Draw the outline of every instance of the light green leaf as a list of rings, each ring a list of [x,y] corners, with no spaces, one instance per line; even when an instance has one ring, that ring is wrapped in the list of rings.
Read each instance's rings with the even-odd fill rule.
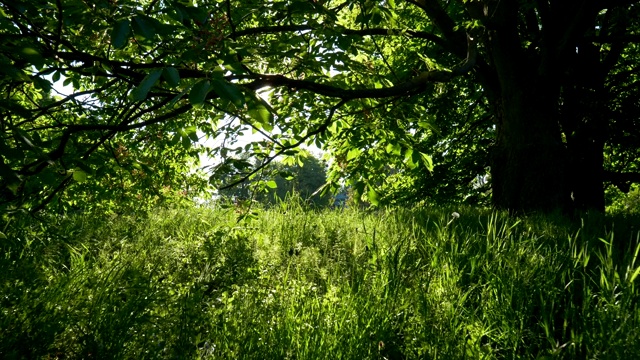
[[[433,162],[431,156],[428,155],[424,153],[420,152],[420,154],[422,161],[425,166],[429,171],[433,171]]]
[[[346,160],[351,160],[359,156],[360,154],[360,150],[358,149],[352,149],[348,151]]]
[[[201,106],[204,102],[208,93],[210,90],[210,81],[205,79],[195,84],[192,88],[189,94],[189,100],[192,105],[196,106]]]
[[[367,195],[368,200],[372,205],[377,206],[379,203],[379,194],[377,193],[373,187],[369,187],[369,189]]]
[[[418,124],[418,126],[424,129],[429,130],[436,134],[440,135],[441,133],[439,129],[436,125],[431,122],[425,121],[419,121]]]
[[[271,113],[266,106],[260,103],[251,106],[247,113],[250,117],[257,121],[264,126],[270,124],[272,117]]]
[[[174,87],[178,86],[180,81],[180,77],[177,69],[173,67],[167,67],[163,69],[162,75],[164,79],[170,86]]]
[[[402,149],[400,145],[396,143],[390,143],[386,146],[386,150],[388,154],[389,153],[396,155],[401,155],[401,153]]]
[[[288,181],[294,179],[294,174],[289,171],[280,171],[278,175],[284,179]]]
[[[227,100],[233,103],[237,108],[241,108],[244,106],[245,100],[244,94],[241,91],[236,85],[220,79],[213,79],[212,82],[212,87],[215,93],[219,95],[223,99]]]
[[[197,135],[197,127],[195,126],[189,126],[184,129],[185,132],[187,137],[194,142],[194,143],[199,141],[199,139]]]
[[[266,186],[273,189],[277,188],[277,183],[273,180],[271,180],[266,182]]]
[[[73,170],[73,179],[78,182],[83,182],[87,180],[87,173],[82,170],[78,167]]]
[[[114,48],[118,49],[123,48],[126,44],[131,32],[130,26],[130,22],[128,19],[124,19],[117,22],[114,27],[111,33],[111,41]]]
[[[93,169],[90,166],[83,162],[78,161],[77,163],[76,161],[77,168],[83,171],[88,174],[90,174],[94,173]]]
[[[162,74],[162,70],[155,70],[147,75],[137,87],[133,89],[131,93],[134,100],[139,101],[145,100],[150,90],[155,84],[158,80]]]
[[[0,232],[0,239],[7,239],[7,236],[2,232]]]
[[[414,160],[415,159],[413,155],[413,150],[409,148],[405,152],[405,156],[404,161],[407,166],[411,169],[413,169],[418,166],[417,165]]]

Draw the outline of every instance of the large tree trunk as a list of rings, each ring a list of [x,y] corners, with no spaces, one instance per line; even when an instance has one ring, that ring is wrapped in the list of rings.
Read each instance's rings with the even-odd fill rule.
[[[503,92],[497,106],[498,120],[498,133],[492,166],[493,200],[496,207],[519,211],[548,211],[556,209],[585,211],[590,210],[604,211],[604,141],[606,134],[606,123],[597,117],[598,112],[595,108],[597,100],[588,101],[588,97],[578,97],[574,106],[566,104],[561,115],[558,111],[557,100],[544,94],[553,94],[553,85],[549,86],[532,81],[527,85],[516,85]],[[564,132],[566,143],[562,142],[561,132]],[[571,101],[568,97],[564,97],[565,104]]]
[[[491,169],[494,205],[499,208],[523,212],[535,211],[604,209],[603,170],[603,122],[593,111],[587,110],[584,93],[599,93],[604,83],[604,71],[596,78],[591,74],[601,58],[597,48],[580,42],[584,34],[594,31],[593,26],[598,9],[591,0],[537,5],[538,12],[530,13],[532,21],[526,24],[518,22],[522,9],[519,1],[484,2],[492,6],[492,16],[485,21],[487,58],[489,66],[493,69],[493,76],[484,76],[482,80],[495,110],[497,132]],[[540,31],[530,44],[520,38],[524,26]],[[575,101],[574,106],[567,106],[569,101]]]
[[[599,100],[589,96],[589,92],[581,91],[571,91],[566,93],[563,110],[562,123],[568,151],[567,169],[568,173],[568,186],[571,196],[573,208],[580,211],[593,210],[604,212],[605,208],[604,185],[604,147],[607,131],[607,123],[601,116],[598,107]]]
[[[568,140],[569,155],[568,168],[569,176],[567,180],[571,194],[572,204],[574,209],[583,211],[590,210],[594,210],[604,212],[605,208],[604,185],[603,153],[605,144],[585,134],[574,136],[574,139]]]
[[[605,208],[604,185],[604,145],[608,135],[608,123],[605,113],[608,93],[605,87],[606,75],[612,65],[607,63],[618,57],[620,52],[608,53],[612,58],[602,63],[600,49],[591,43],[586,42],[580,44],[579,51],[572,55],[572,59],[562,94],[561,119],[562,130],[565,135],[568,152],[568,171],[570,176],[568,180],[573,201],[573,207],[577,210],[595,210],[603,212]]]
[[[511,86],[502,85],[502,94],[497,105],[498,119],[496,145],[494,151],[492,169],[493,202],[496,207],[517,211],[551,211],[555,209],[566,209],[569,205],[570,195],[567,188],[566,159],[566,151],[562,142],[556,113],[545,95],[545,88],[532,84],[524,85],[515,80]]]
[[[558,103],[560,88],[554,67],[546,65],[545,55],[533,56],[522,47],[517,31],[516,16],[509,16],[517,13],[514,2],[506,2],[497,9],[503,12],[503,22],[497,24],[489,34],[489,45],[492,63],[495,70],[496,80],[491,92],[497,119],[497,135],[491,168],[492,194],[493,202],[496,207],[518,212],[542,211],[547,212],[556,209],[567,209],[570,203],[570,193],[567,188],[566,159],[566,149],[562,141],[558,109]]]

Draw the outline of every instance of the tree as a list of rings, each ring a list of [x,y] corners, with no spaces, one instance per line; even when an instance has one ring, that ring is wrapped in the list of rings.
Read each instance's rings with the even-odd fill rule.
[[[232,187],[228,187],[220,191],[221,195],[238,199],[253,199],[266,204],[271,204],[295,194],[307,201],[314,207],[324,207],[330,205],[331,196],[327,193],[320,193],[326,182],[326,167],[323,162],[307,150],[303,150],[295,157],[288,157],[286,162],[277,160],[262,168],[262,172],[254,177]],[[248,153],[244,153],[239,158],[248,161]],[[258,167],[258,163],[253,166]],[[262,187],[260,183],[265,183]],[[265,179],[274,179],[265,181]]]
[[[267,192],[264,201],[272,203],[277,199],[283,200],[292,195],[296,194],[308,202],[311,206],[318,207],[325,207],[332,204],[331,195],[320,191],[326,182],[326,168],[322,161],[307,151],[303,150],[298,162],[289,161],[288,163],[279,162],[275,163],[273,167],[277,175],[274,180],[276,184],[276,188],[271,189]]]
[[[37,210],[64,194],[82,194],[79,184],[92,183],[92,194],[110,195],[102,181],[123,168],[131,174],[136,166],[154,185],[204,187],[204,183],[189,175],[174,176],[187,159],[194,159],[200,150],[225,160],[248,150],[259,160],[258,168],[224,161],[211,172],[210,183],[219,187],[232,169],[237,184],[252,176],[278,156],[294,156],[299,145],[312,142],[329,149],[335,158],[328,179],[337,188],[340,178],[347,175],[349,185],[375,203],[385,196],[384,188],[407,189],[407,184],[432,176],[433,158],[443,161],[439,148],[478,154],[474,165],[456,167],[472,179],[489,169],[493,205],[516,211],[603,207],[605,180],[623,187],[640,179],[633,164],[618,157],[637,151],[637,143],[628,143],[628,131],[636,135],[638,63],[638,1],[540,0],[503,1],[493,0],[321,1],[183,1],[179,0],[121,1],[29,1],[1,3],[0,32],[5,40],[0,47],[2,100],[0,107],[2,184],[5,207]],[[233,141],[249,127],[267,138],[241,148]],[[468,130],[470,139],[460,142],[457,129],[439,133],[439,125],[448,121]],[[226,138],[219,147],[205,149],[198,145],[199,136]],[[117,162],[119,148],[136,149],[136,158],[126,165]],[[55,95],[54,81],[63,81],[74,89],[71,95]],[[151,149],[170,149],[170,160],[151,160]],[[141,191],[148,191],[135,177],[130,181]]]

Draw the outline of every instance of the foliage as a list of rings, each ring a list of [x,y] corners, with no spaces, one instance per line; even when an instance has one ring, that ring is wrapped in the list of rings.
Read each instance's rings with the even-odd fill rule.
[[[608,219],[591,214],[577,227],[560,217],[512,218],[501,212],[478,211],[466,208],[378,211],[367,213],[349,209],[338,211],[305,211],[300,203],[288,202],[272,208],[244,226],[237,224],[233,210],[190,209],[160,210],[146,215],[116,215],[101,223],[86,214],[51,218],[46,224],[18,217],[2,229],[6,237],[2,242],[0,336],[1,358],[311,358],[316,359],[531,358],[636,358],[640,353],[640,303],[638,254],[640,235],[631,227],[638,219]]]
[[[258,179],[249,180],[236,186],[221,190],[220,194],[227,197],[233,197],[237,199],[254,199],[264,204],[275,204],[292,196],[298,196],[307,201],[313,207],[324,207],[332,205],[331,194],[321,192],[326,182],[326,164],[308,151],[303,150],[295,157],[288,157],[281,161],[275,161],[264,167],[261,177],[268,179],[274,178],[266,182],[264,190],[259,193],[252,193],[251,190],[261,189]]]
[[[294,164],[282,162],[280,166],[276,168],[279,174],[275,179],[277,187],[269,191],[268,196],[269,201],[281,201],[292,194],[297,193],[303,199],[309,202],[309,204],[315,207],[326,207],[333,204],[332,196],[326,192],[321,192],[326,182],[326,164],[312,154],[303,152],[301,159],[302,163]]]
[[[31,0],[18,2],[0,1],[0,86],[3,96],[0,102],[0,187],[2,210],[38,212],[53,203],[63,210],[89,206],[111,211],[126,203],[151,208],[169,196],[194,198],[232,178],[239,183],[254,176],[279,156],[295,156],[299,145],[314,144],[328,149],[334,158],[328,180],[334,190],[344,183],[372,203],[404,203],[408,200],[484,202],[491,195],[495,205],[512,209],[536,210],[567,201],[573,192],[577,207],[598,207],[600,200],[587,194],[602,195],[604,182],[624,188],[640,178],[637,173],[637,107],[638,7],[635,1],[592,2],[532,1],[513,2],[412,0],[408,1],[184,1],[180,0],[56,1]],[[199,153],[221,160],[214,166],[194,172]],[[248,131],[261,134],[263,139],[240,147],[237,138]],[[490,180],[494,192],[477,187],[477,179]],[[254,165],[237,159],[243,152],[258,160]],[[218,139],[214,147],[201,146],[203,139]]]
[[[617,188],[611,188],[608,197],[610,201],[607,205],[607,211],[611,213],[621,214],[636,215],[640,213],[640,187],[634,183],[626,194],[622,192]]]

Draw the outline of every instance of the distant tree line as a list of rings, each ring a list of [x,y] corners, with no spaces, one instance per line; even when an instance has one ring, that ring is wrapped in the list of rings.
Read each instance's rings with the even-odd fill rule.
[[[245,200],[252,199],[266,205],[273,205],[291,196],[297,196],[306,201],[313,207],[326,207],[334,205],[334,195],[321,191],[326,182],[326,166],[323,161],[307,151],[303,151],[301,155],[292,161],[275,161],[268,165],[261,174],[236,186],[218,191],[223,198],[234,200]],[[266,181],[269,186],[263,187],[257,186],[258,182]],[[251,162],[247,155],[243,155],[244,160]]]

